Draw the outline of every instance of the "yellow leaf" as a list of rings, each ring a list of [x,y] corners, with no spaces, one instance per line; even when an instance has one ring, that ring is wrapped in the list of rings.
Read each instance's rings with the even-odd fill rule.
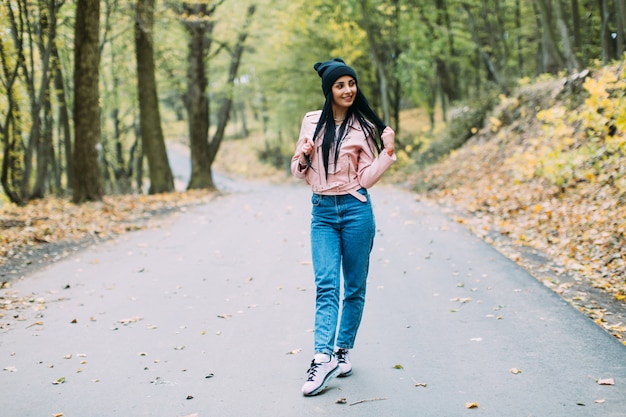
[[[478,403],[476,402],[468,402],[470,403],[466,403],[465,406],[468,409],[476,408],[478,407]]]

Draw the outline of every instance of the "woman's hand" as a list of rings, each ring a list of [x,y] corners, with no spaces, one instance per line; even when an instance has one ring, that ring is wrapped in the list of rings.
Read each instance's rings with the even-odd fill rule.
[[[381,141],[382,139],[384,149],[386,150],[389,156],[393,155],[395,148],[395,133],[388,125],[383,131],[381,135]]]
[[[307,157],[311,154],[313,147],[313,143],[310,139],[306,138],[305,138],[301,149],[301,153],[299,159],[299,164],[303,166],[307,165],[306,160]]]

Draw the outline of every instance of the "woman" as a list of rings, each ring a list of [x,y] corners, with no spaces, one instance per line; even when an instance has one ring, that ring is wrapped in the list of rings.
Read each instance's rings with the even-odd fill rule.
[[[370,107],[358,86],[356,72],[342,60],[337,58],[329,61],[315,63],[314,68],[322,80],[322,90],[326,100],[322,110],[307,113],[304,117],[296,150],[291,162],[291,170],[294,176],[305,180],[312,188],[311,248],[316,287],[316,303],[314,345],[315,351],[302,392],[306,396],[319,395],[331,378],[349,376],[353,372],[348,353],[353,347],[363,311],[370,254],[375,233],[375,223],[368,189],[375,184],[396,159],[394,151],[395,132],[385,125]],[[343,272],[344,297],[339,321],[340,276]]]

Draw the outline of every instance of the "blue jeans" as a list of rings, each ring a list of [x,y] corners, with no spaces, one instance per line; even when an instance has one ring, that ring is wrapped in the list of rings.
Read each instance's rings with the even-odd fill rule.
[[[352,349],[361,320],[364,306],[370,257],[375,233],[375,222],[369,194],[364,188],[357,191],[368,198],[363,203],[350,194],[334,196],[313,194],[312,199],[311,241],[312,259],[315,276],[316,290],[316,306],[314,343],[315,353],[333,354],[336,344],[337,348]],[[339,311],[341,272],[343,272],[343,300],[341,312],[341,320],[339,324]]]

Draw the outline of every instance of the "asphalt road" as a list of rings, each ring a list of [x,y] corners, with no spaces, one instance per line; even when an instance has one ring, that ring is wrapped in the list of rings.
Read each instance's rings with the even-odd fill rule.
[[[314,294],[309,242],[310,192],[304,185],[288,183],[283,185],[224,183],[226,193],[210,203],[174,216],[158,229],[136,232],[88,249],[14,283],[0,295],[33,295],[27,307],[0,317],[0,417],[54,416],[76,417],[119,416],[198,417],[403,416],[521,416],[626,416],[626,348],[524,271],[429,204],[404,191],[380,185],[372,190],[378,232],[373,250],[365,314],[353,356],[354,375],[332,381],[327,391],[313,398],[303,397],[300,392],[312,354]],[[477,403],[477,408],[467,409],[467,403]]]

